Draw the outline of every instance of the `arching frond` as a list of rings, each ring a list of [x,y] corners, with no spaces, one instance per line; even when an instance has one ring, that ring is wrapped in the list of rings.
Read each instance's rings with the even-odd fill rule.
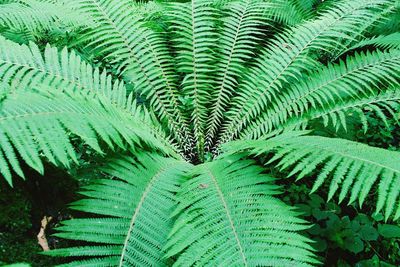
[[[255,139],[286,123],[286,121],[292,117],[299,117],[310,110],[321,110],[322,113],[325,112],[329,105],[336,105],[341,102],[354,100],[355,103],[359,98],[367,96],[372,100],[382,87],[385,87],[398,84],[400,77],[400,50],[395,49],[385,52],[377,51],[373,52],[357,53],[353,56],[347,58],[346,61],[323,68],[317,72],[303,77],[278,96],[279,101],[270,104],[270,106],[259,118],[243,131],[241,138],[245,137]]]
[[[63,222],[56,235],[63,238],[91,242],[86,246],[76,247],[53,250],[47,254],[55,256],[74,257],[79,256],[84,258],[61,266],[171,266],[171,261],[164,257],[165,253],[163,249],[173,224],[170,214],[173,210],[175,202],[174,195],[185,178],[185,173],[190,164],[172,159],[164,158],[157,155],[140,153],[133,158],[125,156],[107,160],[104,167],[99,168],[104,174],[104,176],[85,187],[81,194],[87,197],[70,205],[73,209],[96,215],[88,218],[73,219]]]
[[[192,119],[195,137],[200,158],[203,158],[204,148],[205,125],[207,118],[207,107],[214,84],[211,74],[215,68],[213,65],[213,49],[217,48],[215,42],[217,42],[214,22],[215,22],[215,11],[210,0],[193,0],[188,3],[174,3],[168,15],[171,22],[171,29],[176,36],[173,40],[176,48],[177,58],[178,70],[184,77],[182,83],[182,94],[188,98],[189,109],[192,114]]]
[[[342,126],[346,131],[347,127],[346,116],[355,115],[359,118],[365,132],[368,132],[368,121],[365,115],[365,111],[371,111],[376,114],[374,115],[383,121],[386,126],[389,126],[388,121],[388,115],[397,120],[396,112],[400,104],[400,96],[399,87],[397,86],[389,89],[382,93],[369,95],[358,99],[350,100],[346,102],[331,105],[320,111],[314,111],[309,114],[308,120],[318,119],[319,118],[323,119],[324,125],[327,127],[330,121],[337,131]],[[302,122],[301,118],[298,122]]]
[[[352,39],[343,39],[341,45],[337,45],[335,49],[331,49],[329,53],[332,60],[336,60],[342,55],[348,51],[354,46],[365,38],[365,36],[371,36],[370,32],[373,30],[374,26],[387,20],[387,16],[392,13],[396,10],[396,6],[394,3],[397,1],[389,1],[384,3],[382,7],[378,11],[372,13],[369,17],[365,19],[364,23],[359,27],[358,34],[354,35]]]
[[[211,95],[210,101],[212,104],[210,115],[207,122],[207,132],[206,141],[207,151],[211,147],[214,138],[222,122],[224,112],[230,101],[231,96],[234,94],[238,81],[244,70],[246,61],[251,58],[255,48],[257,35],[262,31],[260,25],[267,25],[264,20],[264,14],[270,5],[267,6],[263,1],[255,0],[247,0],[245,1],[236,1],[224,7],[224,11],[226,15],[223,20],[223,24],[220,30],[219,35],[218,62],[216,70],[217,75],[215,87]]]
[[[359,42],[355,45],[350,48],[350,50],[356,49],[361,47],[370,46],[374,46],[378,47],[382,49],[399,48],[400,50],[400,32],[396,32],[388,35],[383,35],[366,39],[363,40]]]
[[[167,247],[169,256],[177,255],[178,259],[175,264],[179,266],[207,265],[218,266],[292,266],[310,266],[317,262],[312,253],[307,239],[296,232],[308,228],[304,221],[296,217],[296,212],[275,197],[278,192],[272,183],[274,179],[270,176],[262,174],[263,169],[254,165],[253,161],[242,160],[238,157],[229,157],[198,166],[194,173],[195,177],[187,181],[180,190],[177,196],[179,203],[175,213],[178,217],[170,236]]]
[[[300,23],[307,19],[310,19],[312,16],[312,10],[313,4],[317,1],[313,0],[271,0],[267,2],[272,4],[270,8],[266,12],[268,17],[270,17],[274,20],[284,24],[292,26]]]
[[[388,127],[388,115],[397,120],[397,116],[396,113],[400,104],[400,94],[398,86],[394,86],[380,93],[373,92],[367,95],[357,98],[330,104],[324,107],[324,109],[311,109],[300,117],[292,117],[287,122],[283,123],[271,132],[267,132],[259,137],[264,139],[281,134],[279,133],[295,130],[306,129],[308,124],[312,121],[317,120],[322,120],[325,127],[327,127],[330,123],[337,131],[341,127],[347,131],[347,116],[358,118],[363,128],[364,132],[368,131],[369,123],[364,113],[367,111],[373,111],[378,118],[380,118]]]
[[[384,209],[386,220],[393,214],[395,220],[400,218],[400,153],[386,150],[347,140],[315,136],[304,136],[294,133],[289,133],[267,140],[245,141],[239,141],[233,145],[233,151],[239,151],[247,149],[257,154],[275,151],[275,155],[268,163],[279,161],[276,166],[282,169],[291,168],[290,176],[294,175],[299,179],[311,174],[317,169],[321,170],[318,175],[311,191],[316,191],[325,181],[330,180],[328,199],[331,199],[338,191],[340,203],[350,194],[349,204],[357,200],[361,206],[371,191],[375,192],[374,185],[376,185],[377,198],[376,213]]]
[[[247,125],[267,107],[267,103],[275,102],[278,98],[277,93],[281,90],[285,83],[289,83],[289,81],[297,81],[301,72],[312,69],[315,65],[315,61],[313,57],[308,56],[308,53],[314,49],[325,51],[337,46],[345,39],[350,39],[359,34],[359,28],[370,15],[374,14],[376,9],[387,3],[387,1],[372,0],[367,2],[362,0],[353,1],[347,1],[339,2],[323,13],[318,19],[307,22],[276,37],[276,40],[272,41],[272,46],[262,53],[261,57],[257,62],[257,67],[253,68],[247,76],[243,83],[239,85],[238,89],[240,93],[234,100],[233,108],[228,113],[225,128],[221,136],[221,142],[224,142],[237,136],[241,129]]]
[[[17,90],[38,85],[42,85],[50,87],[56,90],[68,89],[70,90],[89,91],[103,98],[103,100],[116,107],[123,113],[129,113],[162,142],[168,146],[169,140],[163,131],[159,129],[159,125],[148,113],[143,107],[137,108],[134,92],[127,95],[127,90],[123,82],[117,80],[113,80],[106,70],[102,71],[81,60],[82,59],[73,52],[69,52],[65,47],[61,52],[56,48],[46,45],[43,57],[37,45],[30,43],[29,46],[17,44],[0,37],[0,81],[11,84],[11,90]]]
[[[154,137],[148,129],[132,116],[117,109],[104,98],[86,91],[54,90],[45,88],[34,90],[20,90],[6,94],[0,104],[0,172],[10,184],[12,184],[10,166],[19,176],[24,176],[17,158],[21,157],[28,165],[43,174],[42,156],[57,165],[69,166],[71,160],[77,163],[75,152],[71,144],[71,134],[78,136],[90,147],[101,153],[102,151],[97,140],[103,140],[111,149],[115,146],[125,148],[125,143],[134,147],[146,143],[153,148],[168,151],[160,141]]]
[[[182,149],[188,149],[192,145],[192,141],[188,126],[188,120],[181,111],[176,85],[173,62],[165,43],[156,32],[145,26],[141,16],[137,16],[132,6],[132,2],[128,0],[115,1],[109,0],[72,0],[70,4],[93,18],[98,25],[81,38],[81,42],[89,42],[88,46],[94,48],[93,52],[104,56],[122,73],[126,80],[132,83],[137,92],[145,94],[155,112],[161,119],[165,119],[172,135],[176,138]]]
[[[60,3],[55,3],[33,0],[19,0],[19,1],[0,5],[0,26],[6,27],[13,30],[23,31],[27,30],[31,33],[35,33],[47,30],[53,30],[58,27],[66,26],[75,29],[80,27],[85,28],[94,26],[94,22],[90,21],[90,17],[86,16],[77,10],[72,9],[67,6]]]

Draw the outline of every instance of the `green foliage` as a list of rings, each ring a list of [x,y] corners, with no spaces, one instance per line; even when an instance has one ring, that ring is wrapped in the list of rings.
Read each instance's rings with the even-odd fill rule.
[[[287,204],[296,206],[307,220],[314,225],[303,233],[315,242],[311,244],[317,251],[317,253],[333,266],[397,266],[399,263],[399,249],[400,243],[398,238],[394,238],[399,226],[391,224],[385,224],[383,215],[380,213],[370,216],[363,212],[368,211],[369,207],[373,203],[367,203],[368,206],[360,209],[355,205],[348,206],[343,204],[339,205],[332,202],[327,202],[322,198],[327,196],[325,191],[318,194],[309,194],[310,190],[305,184],[297,183],[285,183],[285,195],[283,199]]]
[[[253,154],[265,153],[273,150],[277,152],[267,164],[277,161],[276,167],[283,169],[293,167],[288,176],[296,176],[297,180],[311,174],[317,167],[320,171],[311,191],[315,192],[327,179],[331,179],[328,195],[329,201],[340,188],[339,203],[343,201],[346,196],[350,195],[349,203],[353,203],[357,199],[360,206],[364,203],[374,184],[379,181],[378,192],[378,198],[376,206],[376,214],[384,208],[386,221],[393,214],[395,220],[400,217],[400,212],[398,183],[400,182],[400,153],[372,147],[363,144],[342,139],[313,136],[302,136],[303,132],[292,132],[288,134],[283,134],[268,140],[246,141],[237,141],[228,148],[234,151],[250,149]]]
[[[76,28],[85,28],[94,26],[89,17],[82,13],[58,2],[30,0],[20,0],[0,5],[0,27],[5,27],[9,30],[12,30],[22,32],[26,31],[32,34],[36,34],[45,31],[52,31],[58,28],[67,27],[71,29]]]
[[[137,160],[127,157],[119,157],[107,160],[101,168],[103,175],[90,185],[86,186],[81,194],[89,198],[72,203],[71,208],[88,213],[96,214],[102,217],[82,219],[73,219],[65,222],[57,229],[61,232],[55,235],[63,238],[96,242],[101,245],[61,249],[49,252],[50,255],[65,256],[98,256],[97,259],[72,262],[65,266],[82,266],[90,263],[98,266],[109,265],[114,266],[131,265],[154,265],[161,266],[168,265],[169,260],[165,258],[163,249],[173,222],[170,215],[174,207],[174,194],[178,190],[178,186],[185,178],[185,172],[188,167],[187,163],[150,154],[136,154]],[[107,176],[115,178],[110,180]]]
[[[303,220],[296,218],[296,213],[274,197],[278,192],[273,184],[274,178],[260,173],[264,170],[252,162],[229,157],[200,165],[193,170],[194,177],[183,184],[177,196],[178,203],[174,215],[180,213],[171,232],[167,247],[168,251],[167,256],[182,254],[175,264],[182,266],[192,266],[193,264],[223,266],[241,265],[245,266],[270,265],[283,266],[295,261],[298,266],[307,266],[311,263],[317,263],[312,254],[307,240],[294,232],[308,227]]]
[[[79,215],[62,223],[55,236],[76,242],[74,247],[52,250],[46,254],[73,258],[66,266],[190,266],[194,265],[243,266],[309,266],[319,264],[311,239],[334,243],[336,247],[354,254],[366,252],[369,243],[384,237],[396,237],[398,228],[386,221],[400,218],[400,153],[340,138],[343,132],[359,129],[354,120],[359,121],[365,136],[375,127],[372,115],[389,129],[396,119],[400,100],[400,61],[399,28],[393,27],[381,33],[374,32],[397,14],[398,0],[356,0],[324,1],[202,0],[138,3],[128,0],[76,0],[68,1],[28,0],[16,1],[1,1],[0,12],[13,14],[0,20],[0,172],[11,185],[16,175],[24,177],[26,165],[42,174],[47,163],[66,169],[87,182],[80,194],[84,196],[70,205]],[[314,180],[311,192],[325,188],[328,201],[339,198],[339,205],[347,196],[350,207],[356,207],[355,201],[384,216],[377,223],[362,215],[356,216],[325,211],[340,207],[312,196],[305,204],[303,215],[280,200],[282,176],[294,177],[306,185]],[[323,227],[312,226],[303,218],[324,223]],[[59,31],[67,33],[56,38],[45,37]],[[77,164],[85,165],[83,175]],[[333,137],[319,136],[329,131]]]

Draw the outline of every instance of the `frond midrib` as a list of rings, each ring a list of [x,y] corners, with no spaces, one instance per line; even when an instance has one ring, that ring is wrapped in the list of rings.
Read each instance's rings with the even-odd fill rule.
[[[238,36],[240,31],[243,20],[247,12],[247,9],[249,5],[251,0],[246,0],[246,5],[243,12],[240,17],[238,26],[235,34],[234,41],[230,50],[229,54],[228,61],[225,68],[223,78],[220,86],[217,87],[218,95],[217,99],[211,112],[211,116],[209,128],[207,135],[207,138],[211,140],[215,134],[216,129],[217,131],[218,123],[219,111],[222,107],[223,109],[222,101],[222,97],[225,86],[228,70],[229,70],[233,54],[235,50],[236,44],[238,40]]]
[[[218,194],[218,196],[224,208],[226,215],[227,218],[229,222],[230,227],[234,236],[234,238],[239,249],[239,252],[243,261],[244,266],[248,266],[247,260],[245,254],[244,256],[244,251],[241,242],[237,233],[236,228],[232,219],[228,206],[221,189],[219,186],[217,181],[215,177],[210,169],[207,169],[209,176],[213,182]]]
[[[151,179],[143,192],[143,193],[132,216],[129,227],[128,232],[124,241],[124,242],[118,267],[122,267],[127,247],[129,243],[129,240],[131,236],[137,218],[144,202],[148,194],[152,188],[154,184],[159,177],[166,169],[165,167],[159,170]]]

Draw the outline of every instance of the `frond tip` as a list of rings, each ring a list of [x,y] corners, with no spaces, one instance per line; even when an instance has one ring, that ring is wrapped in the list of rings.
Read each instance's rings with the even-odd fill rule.
[[[336,192],[340,191],[339,196],[339,202],[343,201],[350,194],[349,204],[358,199],[360,207],[377,183],[377,196],[376,213],[383,209],[387,220],[394,212],[394,220],[400,218],[400,153],[379,148],[371,147],[367,145],[347,140],[317,136],[305,136],[297,135],[292,132],[275,137],[268,140],[246,141],[239,141],[227,146],[228,150],[233,151],[249,150],[253,153],[258,154],[275,151],[275,155],[268,163],[278,161],[276,166],[282,169],[293,167],[289,176],[295,175],[299,179],[311,174],[316,168],[320,170],[312,189],[312,192],[316,191],[326,180],[330,179],[328,199],[332,198]]]
[[[194,171],[195,177],[187,181],[181,188],[177,196],[179,203],[175,214],[179,214],[167,244],[168,256],[178,255],[176,266],[209,266],[310,266],[317,262],[312,253],[307,239],[296,232],[308,228],[303,220],[296,217],[297,213],[273,196],[278,193],[275,186],[270,183],[274,180],[271,176],[261,174],[263,169],[254,165],[252,161],[241,160],[237,157],[231,157],[198,166]]]

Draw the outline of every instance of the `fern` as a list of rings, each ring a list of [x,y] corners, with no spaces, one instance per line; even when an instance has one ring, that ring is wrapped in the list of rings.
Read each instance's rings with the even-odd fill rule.
[[[143,93],[149,97],[152,108],[156,111],[160,118],[164,119],[168,122],[168,126],[171,130],[171,134],[177,139],[183,148],[188,148],[192,142],[188,127],[188,120],[180,110],[175,84],[175,76],[173,70],[172,61],[166,50],[164,42],[157,33],[145,27],[139,16],[135,16],[135,12],[130,1],[126,0],[121,1],[101,0],[72,0],[71,6],[91,16],[98,25],[81,38],[79,42],[88,42],[88,46],[93,48],[93,52],[102,55],[109,59],[111,64],[118,66],[118,71],[123,73],[127,80],[134,82],[135,89]]]
[[[22,0],[1,5],[0,6],[0,26],[17,31],[22,31],[26,30],[31,33],[36,33],[47,30],[53,30],[59,27],[77,28],[82,27],[80,28],[94,27],[94,25],[89,18],[82,13],[67,7],[59,3],[55,3],[33,0]]]
[[[356,49],[364,46],[368,46],[372,45],[378,47],[382,49],[396,48],[400,48],[400,33],[396,32],[391,34],[383,36],[379,36],[371,38],[366,39],[361,41],[357,44],[350,48],[351,49]]]
[[[43,174],[43,166],[41,160],[42,155],[54,164],[68,167],[71,159],[77,163],[77,159],[70,140],[71,133],[80,137],[91,147],[101,153],[102,151],[97,141],[98,137],[113,149],[115,145],[122,148],[126,147],[124,141],[131,145],[139,145],[142,140],[151,146],[162,148],[163,144],[149,133],[150,132],[136,121],[134,117],[128,116],[105,101],[89,92],[81,92],[65,90],[55,91],[47,89],[40,89],[36,90],[22,90],[9,94],[1,103],[0,122],[1,126],[0,131],[1,152],[0,156],[1,172],[11,185],[11,175],[9,165],[19,175],[23,177],[23,173],[17,160],[17,154],[31,167]]]
[[[279,0],[275,1],[268,1],[272,4],[270,9],[267,12],[268,16],[271,16],[275,21],[286,24],[292,26],[298,24],[307,19],[310,19],[313,15],[312,8],[315,0]]]
[[[14,149],[10,145],[11,141],[28,165],[43,173],[43,167],[39,159],[38,152],[42,150],[47,158],[54,163],[60,162],[64,165],[68,165],[66,152],[74,159],[69,139],[63,127],[67,126],[68,130],[81,137],[96,150],[101,151],[96,141],[95,133],[99,134],[107,144],[113,147],[113,142],[123,148],[122,140],[139,142],[131,133],[139,134],[156,146],[165,146],[170,147],[168,140],[157,128],[149,116],[140,112],[133,100],[132,94],[126,99],[126,90],[122,82],[117,81],[113,83],[111,77],[104,72],[100,75],[100,71],[83,62],[74,53],[70,53],[65,49],[60,53],[54,48],[47,46],[43,58],[37,46],[33,44],[29,46],[19,45],[0,38],[0,78],[4,83],[11,82],[4,92],[4,99],[2,103],[2,132],[3,152],[6,156],[1,159],[2,167],[1,171],[11,184],[11,176],[6,159],[18,174],[22,176],[22,172],[16,160]],[[26,140],[14,139],[11,133],[15,131],[15,119],[20,119],[20,126],[30,138]],[[124,126],[122,122],[126,119],[139,122],[136,127],[140,131],[134,130],[134,126]],[[100,114],[109,116],[107,124],[118,126],[119,130],[107,127]],[[37,95],[24,89],[37,87],[46,89],[47,93],[39,90]],[[59,107],[54,104],[59,102],[56,97],[65,98],[65,103],[61,102]],[[83,121],[74,121],[73,117],[81,114]],[[21,106],[18,102],[23,97],[28,97]],[[49,123],[37,128],[44,119]],[[77,97],[76,101],[72,98],[64,93],[72,94]],[[57,131],[59,136],[55,139],[52,131]],[[83,109],[87,101],[90,106],[87,110]],[[156,135],[159,139],[154,139],[149,133]],[[123,139],[114,134],[119,132]],[[54,140],[61,142],[58,147]],[[59,90],[49,90],[50,86]],[[48,114],[40,110],[49,110]],[[32,137],[38,135],[37,141]],[[44,137],[39,137],[42,131]],[[47,100],[50,106],[45,105]],[[52,148],[47,146],[56,145]],[[88,117],[84,118],[86,112]],[[47,99],[46,94],[50,94]]]
[[[310,251],[311,247],[307,244],[308,240],[298,235],[294,231],[308,228],[305,222],[295,217],[296,213],[274,197],[278,192],[272,183],[275,179],[270,176],[261,174],[262,168],[254,166],[254,162],[243,160],[236,156],[218,160],[198,166],[193,172],[194,177],[182,185],[177,197],[179,202],[174,214],[179,214],[171,233],[167,247],[169,251],[168,256],[181,254],[175,265],[182,266],[191,266],[195,264],[202,266],[210,264],[216,266],[288,266],[295,263],[299,266],[308,266],[312,263],[318,263]]]
[[[29,167],[43,174],[45,161],[79,175],[91,178],[81,191],[82,198],[69,206],[79,212],[76,217],[60,224],[55,235],[61,238],[79,241],[75,247],[55,249],[45,254],[70,258],[63,266],[310,266],[320,264],[310,240],[301,234],[309,225],[296,210],[279,201],[281,190],[276,179],[289,169],[289,177],[314,180],[313,192],[328,184],[327,199],[362,204],[376,191],[376,213],[384,213],[386,220],[400,218],[400,165],[398,153],[343,139],[318,136],[320,126],[335,130],[338,137],[349,127],[349,118],[358,119],[365,132],[369,132],[366,111],[371,112],[390,127],[389,117],[397,118],[400,101],[400,48],[397,28],[375,33],[389,20],[396,17],[397,0],[374,0],[308,1],[288,0],[269,1],[255,0],[197,0],[173,2],[135,2],[128,0],[74,0],[70,1],[36,0],[0,1],[0,13],[9,12],[11,16],[0,16],[0,172],[10,184]],[[90,160],[78,156],[77,145],[91,148]],[[43,38],[59,29],[74,33],[69,37]],[[256,164],[270,159],[263,167]],[[83,161],[86,168],[77,166]],[[40,40],[37,44],[28,40]]]
[[[224,8],[227,15],[221,28],[220,41],[222,45],[219,49],[220,58],[217,73],[219,74],[215,88],[212,94],[212,108],[210,116],[207,123],[208,127],[206,139],[207,151],[212,145],[212,143],[219,128],[224,115],[223,112],[229,104],[230,99],[234,92],[237,85],[237,81],[241,74],[245,63],[251,56],[252,51],[254,50],[256,45],[257,35],[261,33],[259,26],[262,22],[264,18],[264,13],[268,6],[261,1],[247,0],[249,1],[235,2]]]
[[[377,189],[378,195],[376,212],[380,212],[384,207],[386,220],[393,214],[396,221],[400,216],[400,201],[398,188],[400,181],[400,153],[372,147],[362,144],[342,139],[331,138],[316,136],[301,136],[302,132],[297,133],[284,134],[266,141],[261,140],[253,141],[239,141],[227,150],[239,151],[249,149],[253,154],[265,153],[269,151],[276,151],[275,155],[268,163],[279,161],[276,166],[282,169],[293,167],[288,176],[295,176],[298,181],[318,168],[321,170],[310,192],[316,191],[326,180],[331,179],[328,195],[329,201],[340,187],[339,202],[343,201],[346,196],[350,195],[349,204],[358,199],[360,207],[372,189],[375,183],[379,184]]]
[[[331,65],[305,77],[300,81],[292,86],[286,92],[282,92],[279,97],[280,101],[273,104],[265,111],[264,115],[260,116],[257,121],[243,131],[242,136],[256,139],[260,136],[285,123],[289,118],[299,116],[306,112],[312,112],[316,110],[325,110],[328,106],[338,102],[356,100],[359,98],[377,91],[382,84],[388,86],[397,84],[400,74],[397,70],[400,57],[400,50],[394,49],[386,52],[362,53],[347,58],[345,62],[340,62],[339,64]]]
[[[206,105],[209,100],[209,96],[214,86],[213,82],[209,82],[211,78],[210,73],[214,70],[213,65],[212,49],[216,49],[213,44],[216,40],[215,27],[213,18],[216,12],[211,5],[212,1],[206,0],[193,0],[189,3],[178,3],[174,5],[169,14],[170,19],[172,22],[171,30],[177,35],[176,42],[178,71],[184,75],[182,83],[182,89],[185,95],[189,96],[189,101],[191,102],[192,118],[195,138],[196,138],[199,157],[203,159],[204,141],[204,134],[206,118],[207,114]]]
[[[174,194],[178,189],[178,185],[184,181],[187,169],[190,165],[185,162],[161,157],[156,155],[140,153],[136,155],[137,160],[126,156],[107,160],[100,169],[104,175],[86,188],[80,193],[88,198],[71,204],[73,209],[89,213],[96,214],[97,218],[73,219],[65,222],[57,229],[61,232],[55,235],[63,238],[95,242],[98,245],[90,245],[83,247],[60,249],[47,253],[54,256],[83,256],[98,257],[92,260],[75,261],[64,265],[65,266],[166,266],[170,265],[170,260],[164,257],[163,249],[173,222],[170,216],[175,204]],[[105,176],[113,177],[112,181]]]
[[[268,102],[274,102],[277,97],[276,94],[283,84],[287,83],[291,80],[297,80],[301,71],[306,69],[315,67],[315,60],[307,55],[311,49],[327,50],[339,44],[337,38],[339,36],[343,39],[350,39],[358,35],[359,26],[372,14],[374,10],[366,9],[372,7],[378,8],[386,1],[353,1],[340,4],[331,8],[320,17],[301,26],[296,28],[296,31],[289,31],[282,34],[272,43],[272,47],[268,50],[264,51],[256,67],[250,71],[245,80],[239,87],[240,93],[236,98],[232,100],[234,104],[232,109],[228,111],[227,121],[224,127],[225,128],[221,135],[221,142],[225,142],[230,140],[240,132],[244,126],[248,125],[252,119],[258,116],[265,108]]]
[[[355,99],[351,99],[347,101],[340,102],[326,106],[324,109],[311,110],[300,117],[293,117],[281,125],[271,132],[267,132],[259,138],[263,138],[281,133],[282,131],[297,130],[306,128],[309,122],[316,120],[322,120],[324,126],[326,127],[330,124],[338,131],[341,127],[346,130],[347,124],[346,117],[352,116],[358,118],[361,123],[365,133],[368,131],[368,122],[364,113],[367,109],[373,111],[379,119],[380,118],[388,127],[388,115],[397,118],[396,114],[396,110],[400,102],[399,87],[394,87],[377,94],[373,93],[366,96]]]

